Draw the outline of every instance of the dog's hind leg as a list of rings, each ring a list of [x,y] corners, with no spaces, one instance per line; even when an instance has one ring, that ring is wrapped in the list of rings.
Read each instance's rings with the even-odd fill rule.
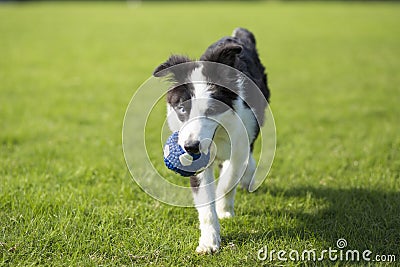
[[[192,176],[190,179],[194,200],[199,216],[201,234],[198,247],[196,249],[196,253],[214,253],[218,251],[220,244],[220,227],[215,207],[215,191],[213,169],[211,165],[203,172],[196,176]]]
[[[228,160],[223,162],[222,167],[220,171],[220,176],[217,189],[217,197],[216,206],[217,214],[219,219],[229,218],[234,216],[234,201],[236,190],[237,183],[231,179],[231,174],[229,168],[231,161]]]
[[[249,159],[247,167],[244,174],[240,181],[241,187],[249,192],[252,187],[254,182],[254,178],[256,167],[256,163],[252,154],[251,152],[249,155]]]

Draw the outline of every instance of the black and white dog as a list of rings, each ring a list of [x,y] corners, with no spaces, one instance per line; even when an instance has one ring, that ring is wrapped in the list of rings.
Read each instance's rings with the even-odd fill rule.
[[[246,29],[238,28],[233,31],[232,37],[225,37],[210,46],[201,57],[199,61],[193,61],[184,56],[173,55],[165,62],[156,68],[153,76],[160,77],[168,77],[174,81],[174,85],[170,89],[167,94],[168,125],[172,131],[179,131],[179,138],[178,142],[187,152],[196,153],[210,149],[214,150],[217,159],[220,163],[218,186],[214,185],[214,164],[209,165],[202,173],[190,178],[194,201],[199,214],[201,235],[196,252],[201,253],[213,253],[219,250],[220,242],[220,227],[218,219],[228,218],[234,216],[234,198],[236,191],[236,185],[240,182],[245,189],[249,189],[256,167],[256,163],[252,155],[254,142],[258,135],[264,119],[264,113],[270,96],[264,67],[261,63],[256,48],[256,43],[254,35]],[[206,64],[210,62],[215,62],[220,64]],[[229,88],[220,84],[229,84]],[[183,67],[174,68],[179,65]],[[241,72],[242,76],[236,74]]]

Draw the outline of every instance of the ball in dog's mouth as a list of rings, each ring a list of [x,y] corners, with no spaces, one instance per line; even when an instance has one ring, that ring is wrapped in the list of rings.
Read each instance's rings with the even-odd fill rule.
[[[186,152],[178,143],[179,132],[174,132],[167,140],[164,149],[164,162],[167,168],[185,177],[193,176],[200,173],[210,166],[214,160],[216,153],[216,147],[214,143],[211,139],[204,139],[200,141],[200,153],[194,154]]]

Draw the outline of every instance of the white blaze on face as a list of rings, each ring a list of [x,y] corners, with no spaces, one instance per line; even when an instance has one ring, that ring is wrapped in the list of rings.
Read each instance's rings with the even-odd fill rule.
[[[194,88],[194,98],[200,99],[201,98],[209,98],[210,94],[209,90],[209,86],[207,83],[207,78],[203,75],[202,70],[203,70],[203,66],[201,64],[201,66],[193,70],[193,71],[191,75],[190,80],[193,84]]]
[[[204,117],[196,117],[191,119],[186,123],[182,127],[179,134],[178,144],[182,147],[184,147],[185,142],[190,140],[195,141],[202,141],[205,139],[211,140],[218,125],[218,122],[208,118]],[[209,141],[203,143],[200,148],[203,152],[207,151],[208,147],[206,147],[206,144],[210,145],[212,143]]]
[[[215,131],[218,125],[218,122],[210,118],[206,118],[205,113],[210,106],[210,87],[207,83],[207,79],[202,73],[203,65],[193,70],[189,80],[192,82],[194,90],[194,95],[191,100],[191,107],[189,119],[181,128],[180,131],[178,143],[181,147],[184,147],[185,142],[190,140],[193,141],[201,141],[205,139],[212,139]],[[204,144],[200,147],[203,152],[209,149]]]

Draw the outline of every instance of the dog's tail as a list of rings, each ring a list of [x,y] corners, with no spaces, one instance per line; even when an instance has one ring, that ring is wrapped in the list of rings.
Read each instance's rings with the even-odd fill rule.
[[[256,41],[254,36],[253,33],[252,33],[246,29],[238,27],[239,28],[234,29],[232,36],[238,39],[245,44],[255,48],[256,44]]]

